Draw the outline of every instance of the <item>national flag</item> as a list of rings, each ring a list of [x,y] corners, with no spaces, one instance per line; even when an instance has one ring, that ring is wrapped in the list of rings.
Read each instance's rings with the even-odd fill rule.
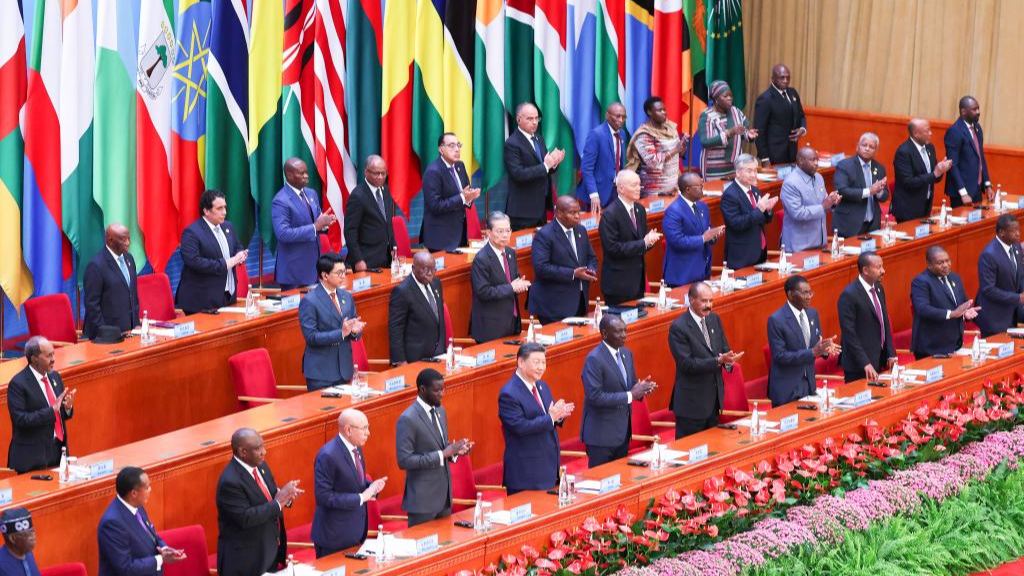
[[[288,0],[285,5],[283,70],[282,83],[282,154],[284,159],[295,157],[304,161],[307,165],[310,189],[322,190],[321,176],[315,158],[314,129],[316,122],[316,93],[314,63],[316,24],[316,0]]]
[[[651,96],[652,66],[652,55],[654,39],[654,0],[626,0],[626,85],[624,105],[627,111],[627,127],[630,133],[635,133],[636,129],[648,119],[643,108],[644,101]]]
[[[575,138],[576,149],[582,153],[586,139],[590,132],[601,120],[601,105],[596,94],[602,73],[597,71],[596,53],[598,21],[597,0],[569,0],[567,7],[565,73],[569,80],[565,85],[570,112],[569,119]],[[615,95],[613,102],[617,100],[617,93],[614,88],[615,66],[613,61],[611,65],[612,91]],[[567,155],[567,160],[574,160]]]
[[[142,0],[140,12],[137,81],[137,187],[139,221],[145,240],[149,262],[155,271],[162,272],[178,245],[179,237],[177,232],[178,216],[172,194],[170,162],[172,73],[176,59],[176,43],[171,1],[163,0]]]
[[[415,51],[416,15],[405,0],[388,0],[384,7],[382,70],[382,109],[381,126],[382,154],[389,166],[389,183],[394,200],[408,215],[411,201],[421,188],[420,164],[413,151],[410,141],[413,95],[412,69]]]
[[[697,122],[707,106],[708,95],[705,74],[705,50],[707,39],[705,0],[683,0],[683,7],[686,23],[683,41],[683,59],[684,71],[688,65],[690,74],[684,78],[683,90],[690,92],[685,96],[690,104],[690,108],[683,116],[684,129],[692,135],[697,131]],[[699,138],[691,138],[688,159],[693,160],[688,164],[695,165],[702,153]],[[689,79],[689,86],[685,83]]]
[[[283,186],[282,129],[281,99],[282,93],[284,9],[283,2],[263,1],[253,3],[249,63],[249,151],[252,197],[257,205],[257,221],[262,241],[273,248],[276,244],[273,232],[271,206],[274,195]],[[244,243],[250,241],[248,235],[241,238]]]
[[[499,183],[504,173],[503,146],[508,134],[507,116],[505,108],[505,13],[502,0],[477,0],[473,98],[473,131],[474,154],[480,165],[482,190],[486,193]]]
[[[22,198],[23,188],[24,146],[19,121],[26,99],[26,58],[23,15],[20,2],[0,2],[0,86],[5,87],[0,92],[0,286],[15,308],[20,307],[33,291],[32,276],[24,261],[22,253]],[[0,306],[4,305],[0,298]]]
[[[535,98],[542,117],[541,131],[549,150],[560,149],[565,150],[565,161],[560,165],[555,181],[556,195],[573,194],[576,183],[575,152],[572,127],[568,121],[570,107],[567,96],[566,84],[570,81],[566,76],[564,70],[566,51],[566,13],[564,1],[559,0],[537,0],[534,13],[534,59],[534,88]]]
[[[172,74],[172,192],[178,215],[178,234],[200,216],[199,199],[204,189],[204,178],[206,147],[206,122],[208,66],[212,26],[212,15],[209,0],[180,0],[179,9],[177,58]]]
[[[741,109],[745,107],[746,90],[745,85],[745,74],[741,0],[709,0],[712,5],[707,17],[708,36],[706,62],[708,83],[718,80],[724,80],[729,84],[734,98],[733,105]]]
[[[383,34],[381,0],[347,0],[348,6],[345,25],[346,35],[347,74],[345,107],[348,113],[349,148],[353,162],[359,175],[365,168],[365,159],[372,154],[379,154],[381,150],[381,107]]]
[[[245,0],[211,0],[212,25],[207,89],[206,134],[206,187],[224,192],[229,217],[240,237],[247,243],[252,234],[254,221],[248,158],[248,141],[249,95],[248,62],[249,28]]]
[[[595,58],[596,69],[595,80],[595,93],[602,110],[606,110],[612,103],[622,103],[624,95],[626,62],[625,53],[625,4],[627,0],[598,0],[596,13]]]
[[[536,7],[536,0],[506,0],[506,51],[505,80],[506,92],[505,105],[509,114],[514,115],[515,107],[524,102],[534,102],[535,97],[533,89],[534,75],[534,14]],[[510,130],[515,129],[514,118]]]

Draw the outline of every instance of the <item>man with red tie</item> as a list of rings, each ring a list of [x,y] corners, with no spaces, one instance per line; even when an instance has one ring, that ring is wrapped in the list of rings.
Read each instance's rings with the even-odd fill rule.
[[[54,360],[54,347],[44,336],[33,336],[25,344],[25,355],[29,364],[10,381],[8,391],[8,404],[12,426],[12,437],[8,457],[8,466],[21,473],[55,467],[59,464],[62,450],[67,446],[67,432],[66,421],[72,418],[75,389],[66,390],[59,374],[53,370]]]
[[[734,163],[736,174],[735,181],[726,187],[722,196],[720,206],[725,226],[725,261],[730,269],[738,269],[764,262],[767,257],[767,245],[764,228],[773,219],[773,209],[779,198],[762,194],[757,188],[757,160],[749,154],[741,154]]]
[[[970,96],[963,96],[958,103],[960,118],[945,132],[944,141],[946,156],[954,163],[948,174],[945,186],[945,193],[950,199],[950,205],[954,207],[982,202],[982,191],[991,202],[994,194],[984,153],[984,137],[980,122],[980,107],[976,99]]]
[[[279,488],[265,460],[266,449],[262,437],[253,429],[241,428],[230,437],[233,456],[220,477],[216,490],[216,502],[219,528],[217,554],[217,569],[220,576],[253,576],[276,570],[285,560],[287,541],[283,517],[283,508],[290,505],[295,498],[304,492],[298,488],[299,480],[293,480]]]
[[[877,380],[879,373],[889,369],[896,360],[885,294],[881,282],[885,272],[882,257],[875,252],[866,252],[859,255],[857,263],[859,276],[843,290],[838,301],[838,310],[843,351],[841,361],[847,383],[861,379]]]
[[[487,218],[488,242],[476,255],[471,266],[472,304],[469,334],[479,343],[519,334],[521,330],[521,314],[518,296],[529,289],[531,283],[520,275],[514,248],[508,247],[511,231],[510,217],[499,211],[494,211]]]

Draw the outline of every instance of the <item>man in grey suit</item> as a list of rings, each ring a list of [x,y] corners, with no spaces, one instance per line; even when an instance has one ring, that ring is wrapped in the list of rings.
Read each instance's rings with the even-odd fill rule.
[[[635,371],[632,352],[624,347],[627,334],[626,326],[620,316],[609,314],[602,317],[599,327],[601,332],[602,340],[586,357],[581,376],[585,395],[581,429],[581,439],[585,445],[590,468],[627,456],[631,437],[631,405],[634,400],[641,400],[656,388],[656,384],[647,377],[639,381]]]
[[[790,252],[821,248],[827,243],[828,232],[826,222],[827,215],[840,200],[839,194],[834,191],[827,194],[823,178],[818,172],[818,154],[813,148],[804,147],[797,154],[797,169],[792,171],[784,180],[780,195],[781,201],[784,207],[784,220],[782,232],[782,245]]]
[[[402,507],[408,514],[409,527],[436,519],[451,516],[452,488],[449,466],[458,457],[469,453],[475,443],[464,438],[449,443],[446,413],[441,404],[444,391],[444,378],[438,371],[427,368],[418,374],[416,381],[418,397],[401,415],[396,426],[396,452],[399,468],[407,472]]]

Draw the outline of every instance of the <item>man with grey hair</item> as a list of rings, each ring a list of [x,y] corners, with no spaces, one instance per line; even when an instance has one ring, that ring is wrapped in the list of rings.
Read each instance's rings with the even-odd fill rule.
[[[662,237],[661,233],[653,229],[648,231],[645,208],[639,202],[641,194],[641,181],[637,173],[626,168],[616,175],[618,198],[609,203],[602,215],[599,225],[599,233],[603,250],[603,257],[601,273],[601,289],[609,305],[614,305],[643,297],[646,283],[644,256]]]
[[[25,355],[29,364],[11,379],[8,389],[8,404],[12,427],[12,436],[8,457],[8,466],[20,474],[31,471],[55,467],[59,464],[62,450],[67,446],[67,432],[66,421],[72,418],[75,390],[66,390],[60,375],[54,369],[54,346],[43,336],[33,336],[25,344]]]
[[[726,229],[725,262],[731,269],[739,269],[764,262],[767,258],[767,242],[764,228],[773,219],[773,208],[779,199],[761,193],[756,187],[758,161],[749,154],[741,154],[734,163],[736,174],[734,182],[726,187],[722,196],[720,206]]]
[[[508,180],[508,190],[506,210],[513,228],[517,230],[544,225],[546,220],[546,210],[552,209],[552,176],[566,155],[563,150],[556,149],[549,151],[542,135],[537,132],[540,116],[537,107],[527,101],[516,106],[516,117],[517,129],[512,131],[504,145],[504,159]]]
[[[486,220],[488,242],[477,254],[471,265],[472,303],[470,325],[470,334],[478,343],[520,334],[522,324],[519,300],[519,295],[529,289],[531,283],[520,275],[514,249],[509,246],[511,227],[509,216],[499,211],[493,211]]]
[[[856,155],[841,161],[836,167],[834,178],[834,186],[843,200],[834,209],[832,227],[843,237],[852,237],[880,229],[881,215],[880,204],[889,199],[889,191],[885,167],[875,160],[880,141],[876,134],[868,132],[862,135],[858,141]]]

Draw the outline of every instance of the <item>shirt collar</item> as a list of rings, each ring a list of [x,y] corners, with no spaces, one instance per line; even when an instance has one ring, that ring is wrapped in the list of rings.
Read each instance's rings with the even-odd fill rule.
[[[553,220],[555,221],[562,231],[562,234],[565,235],[574,229],[572,228],[566,228],[561,222],[556,219]]]
[[[117,498],[128,510],[132,516],[136,516],[138,512],[138,508],[131,505],[126,501],[118,494]]]
[[[873,286],[866,281],[861,275],[858,275],[858,279],[860,283],[864,288],[864,289],[870,293],[871,289],[872,291]]]
[[[527,133],[523,130],[517,126],[517,130],[531,143],[532,146],[534,135],[531,135]]]
[[[37,371],[30,364],[29,367],[31,371],[37,382],[37,383],[41,383],[43,375]]]
[[[617,355],[619,353],[619,349],[616,349],[610,346],[607,342],[603,341],[602,342],[604,345],[612,355],[613,357]]]
[[[487,244],[498,257],[500,259],[504,260],[504,250],[497,247],[492,243],[488,240]]]
[[[531,393],[536,383],[529,382],[526,376],[522,372],[517,369],[516,374],[524,384]]]
[[[703,319],[695,313],[692,307],[688,310],[688,311],[693,319],[694,319],[699,327]]]
[[[787,97],[787,90],[783,90],[772,84],[772,86],[778,93],[784,97]]]
[[[799,320],[801,316],[801,310],[799,310],[794,306],[787,299],[787,304],[797,319],[799,322]]]
[[[203,221],[208,225],[211,230],[212,231],[216,231],[219,225],[215,225],[210,222],[205,216],[202,216]]]
[[[111,254],[115,261],[119,261],[123,256],[123,254],[119,256],[107,245],[105,245],[106,250]]]
[[[295,194],[299,195],[303,195],[303,191],[300,189],[296,188],[286,181],[286,186],[288,186]]]
[[[606,124],[613,138],[619,133],[619,131],[614,129],[611,125],[606,123]]]
[[[320,284],[323,289],[324,289],[328,296],[333,293],[336,293],[336,291],[332,289],[325,284],[321,281]]]
[[[862,158],[858,156],[856,156],[857,159],[861,167],[867,166],[869,168],[873,167],[872,166],[872,161],[866,161]]]
[[[364,177],[364,183],[365,181],[367,185],[372,194],[375,194],[378,189],[379,191],[379,188],[373,185],[367,180]]]
[[[431,415],[431,411],[434,407],[431,406],[424,401],[418,395],[416,398],[416,403],[424,410],[428,417]]]
[[[630,202],[625,199],[620,195],[619,197],[618,195],[618,200],[624,205],[627,210],[632,211],[635,205],[635,202]]]
[[[431,290],[431,284],[424,284],[419,281],[414,275],[410,274],[410,276],[415,284],[419,287],[421,291],[426,291]]]
[[[684,196],[680,193],[679,197],[688,205],[691,210],[695,213],[697,212],[696,207],[696,202],[690,200]]]
[[[253,472],[256,468],[249,465],[244,462],[235,455],[234,460],[242,466],[250,477],[253,475]]]
[[[752,188],[744,185],[737,179],[733,180],[737,186],[745,193],[749,193]]]
[[[997,241],[1005,252],[1007,252],[1011,249],[1011,245],[1009,245],[1005,243],[997,236],[996,237]]]
[[[339,433],[338,436],[343,444],[344,444],[349,454],[358,448],[348,441],[343,435]]]

